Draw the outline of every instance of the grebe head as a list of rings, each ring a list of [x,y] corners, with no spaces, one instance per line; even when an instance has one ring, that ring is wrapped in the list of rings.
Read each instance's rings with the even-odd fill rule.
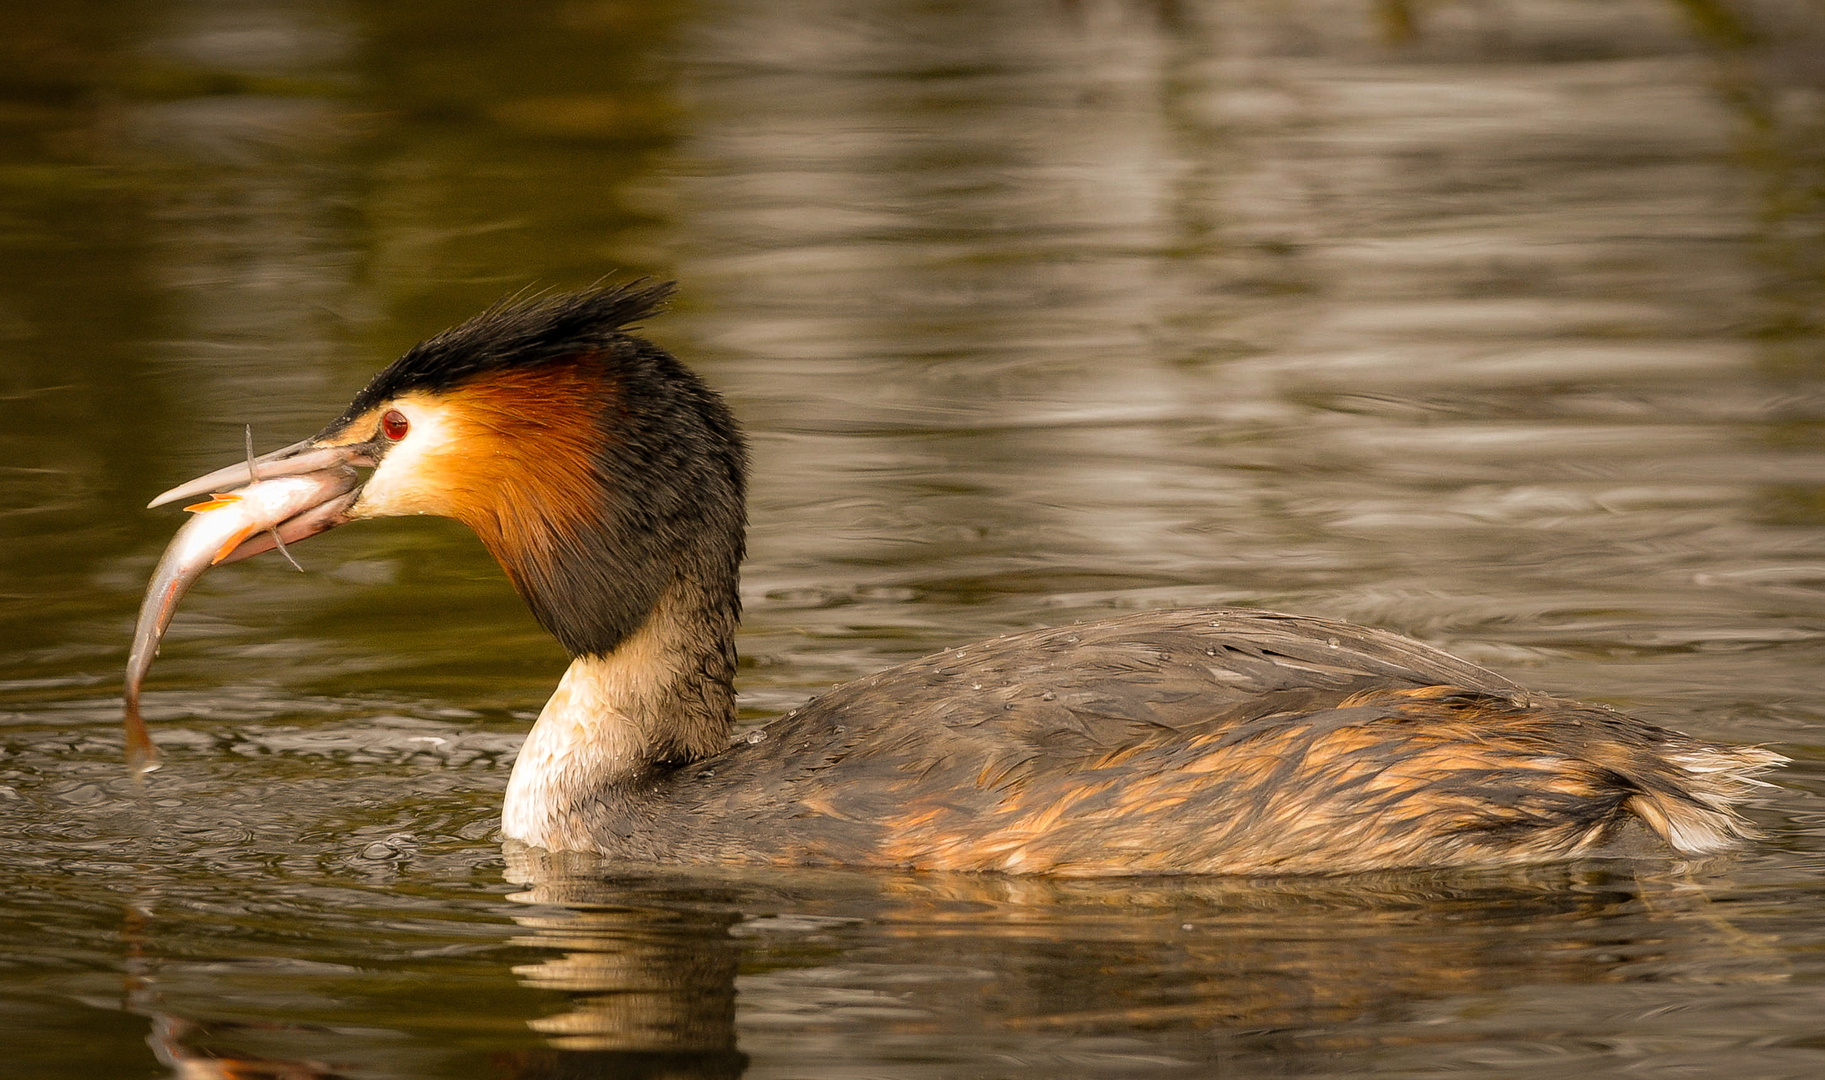
[[[736,579],[743,551],[746,452],[738,427],[722,400],[665,351],[627,331],[630,324],[655,313],[673,289],[670,284],[638,283],[549,298],[506,302],[413,348],[373,378],[342,414],[311,439],[171,489],[151,505],[247,483],[250,467],[260,480],[356,465],[373,469],[347,509],[315,524],[304,536],[356,519],[426,513],[456,518],[480,535],[542,624],[576,657],[607,656],[643,626],[667,594],[730,634],[739,615]],[[266,533],[246,541],[230,560],[274,547]]]

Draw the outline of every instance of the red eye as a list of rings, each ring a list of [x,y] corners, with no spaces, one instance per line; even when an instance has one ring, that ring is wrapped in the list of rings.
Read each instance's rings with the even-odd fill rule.
[[[381,419],[381,429],[386,438],[393,441],[399,441],[405,437],[409,429],[409,422],[403,414],[396,410],[388,410]]]

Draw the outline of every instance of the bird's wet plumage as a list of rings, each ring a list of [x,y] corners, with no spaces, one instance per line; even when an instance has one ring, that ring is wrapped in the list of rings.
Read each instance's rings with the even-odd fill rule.
[[[1595,851],[1637,821],[1683,854],[1720,852],[1751,833],[1734,808],[1779,756],[1763,749],[1709,744],[1602,708],[1536,693],[1405,637],[1324,620],[1246,611],[1168,611],[1014,635],[949,650],[848,684],[731,743],[746,453],[738,426],[722,401],[682,364],[626,327],[653,314],[669,288],[637,286],[504,304],[415,348],[377,376],[317,438],[260,459],[262,470],[320,468],[318,455],[375,468],[343,520],[421,512],[457,517],[480,535],[539,619],[570,651],[574,661],[528,738],[509,782],[502,832],[532,845],[663,863],[835,864],[1075,875],[1139,873],[1309,873],[1546,861]]]
[[[1727,806],[1746,792],[1736,772],[1766,765],[1765,751],[1704,744],[1609,710],[1536,694],[1456,658],[1398,636],[1325,620],[1231,610],[1163,612],[1013,635],[939,653],[842,686],[700,765],[658,770],[603,803],[592,840],[595,849],[640,860],[867,864],[1075,875],[1117,872],[1310,873],[1428,865],[1490,865],[1561,858],[1597,849],[1636,814],[1663,833],[1674,827],[1690,853],[1724,850],[1742,833]]]

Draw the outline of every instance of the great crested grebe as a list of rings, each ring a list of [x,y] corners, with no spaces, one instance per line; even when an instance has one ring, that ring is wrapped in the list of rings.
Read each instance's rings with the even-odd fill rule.
[[[1499,676],[1405,637],[1326,620],[1246,610],[1167,611],[1010,635],[942,652],[845,685],[731,742],[747,455],[739,428],[722,400],[668,353],[626,329],[657,310],[671,285],[638,284],[500,305],[415,347],[385,369],[317,437],[181,485],[152,504],[249,485],[198,508],[242,515],[199,541],[175,541],[151,588],[128,681],[129,706],[181,589],[211,563],[241,558],[352,520],[413,513],[453,516],[477,532],[529,606],[574,659],[523,745],[506,789],[502,834],[534,846],[662,863],[832,864],[1069,875],[1168,873],[1331,873],[1402,867],[1499,865],[1560,859],[1594,851],[1635,820],[1682,854],[1717,853],[1752,833],[1733,808],[1781,756],[1760,748],[1710,744],[1603,708],[1530,692]],[[260,501],[275,479],[299,477],[313,484]]]

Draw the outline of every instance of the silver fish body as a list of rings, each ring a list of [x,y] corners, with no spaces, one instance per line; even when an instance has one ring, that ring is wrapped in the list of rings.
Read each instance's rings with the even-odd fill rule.
[[[357,494],[358,475],[351,467],[341,466],[258,481],[189,508],[196,515],[180,529],[160,558],[140,609],[125,678],[126,728],[130,760],[141,770],[151,768],[156,755],[139,712],[140,688],[183,594],[212,566],[248,558],[286,542],[310,536],[342,523]]]

